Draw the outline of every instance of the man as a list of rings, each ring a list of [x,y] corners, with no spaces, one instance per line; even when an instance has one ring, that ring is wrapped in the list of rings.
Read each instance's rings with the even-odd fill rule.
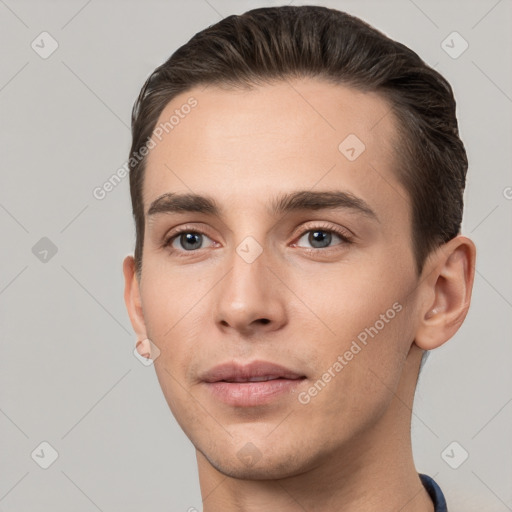
[[[125,299],[141,355],[152,357],[162,390],[174,416],[195,447],[204,511],[365,511],[440,512],[447,509],[443,494],[433,479],[416,471],[412,455],[410,429],[413,398],[423,354],[445,343],[459,328],[468,312],[474,275],[475,245],[460,233],[467,159],[458,131],[451,85],[410,50],[348,14],[320,6],[253,9],[241,16],[231,16],[197,34],[149,77],[133,109],[130,183],[137,238],[134,257],[124,259]]]

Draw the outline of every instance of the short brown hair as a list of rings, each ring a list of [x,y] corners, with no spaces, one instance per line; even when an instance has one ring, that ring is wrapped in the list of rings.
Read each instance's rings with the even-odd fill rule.
[[[397,152],[397,177],[409,194],[412,205],[413,250],[418,274],[422,271],[425,260],[430,252],[459,233],[463,209],[463,194],[468,163],[464,146],[459,137],[456,115],[456,104],[450,84],[436,71],[428,66],[414,51],[388,37],[358,18],[337,10],[318,6],[284,6],[271,8],[258,8],[239,15],[232,15],[199,32],[153,72],[146,81],[134,105],[132,113],[132,155],[138,152],[152,134],[161,112],[174,97],[198,85],[217,85],[237,87],[251,87],[296,77],[319,77],[337,84],[351,86],[361,91],[376,92],[388,101],[397,120],[400,147]],[[135,260],[138,277],[141,271],[145,219],[142,191],[146,158],[140,159],[130,158],[130,188],[136,231]]]

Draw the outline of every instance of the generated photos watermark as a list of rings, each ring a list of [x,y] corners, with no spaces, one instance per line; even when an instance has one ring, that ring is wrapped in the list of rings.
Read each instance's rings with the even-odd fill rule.
[[[336,360],[309,389],[298,394],[298,400],[301,404],[306,405],[326,387],[328,383],[340,373],[368,343],[369,339],[375,338],[396,316],[404,307],[399,302],[395,302],[385,313],[381,314],[379,318],[373,325],[362,330],[357,336],[357,340],[353,340],[349,348],[343,354],[338,356]]]

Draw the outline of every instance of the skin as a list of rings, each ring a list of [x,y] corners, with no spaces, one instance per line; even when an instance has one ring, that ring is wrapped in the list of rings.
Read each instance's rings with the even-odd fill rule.
[[[408,195],[395,176],[396,158],[395,121],[384,98],[312,78],[274,83],[249,90],[208,87],[195,88],[173,99],[160,116],[163,122],[192,95],[199,104],[149,153],[143,192],[145,213],[153,201],[168,191],[211,195],[222,209],[221,217],[195,212],[163,213],[147,217],[140,282],[135,274],[133,256],[124,259],[125,301],[138,340],[150,339],[161,352],[154,364],[165,398],[176,419],[196,448],[204,511],[372,511],[433,512],[433,504],[422,485],[413,462],[410,434],[411,411],[422,351],[434,349],[452,337],[463,322],[469,307],[474,274],[475,246],[466,236],[457,236],[430,255],[420,277],[416,273],[412,249],[411,206]],[[211,396],[199,375],[224,361],[248,362],[256,360],[273,361],[307,376],[292,393],[286,394],[266,405],[244,408],[223,404]],[[351,209],[300,210],[272,216],[266,208],[273,196],[297,190],[320,191],[344,190],[364,200],[378,216],[376,220]],[[308,391],[365,330],[397,302],[403,307],[307,404],[300,403],[297,394]],[[177,236],[170,247],[163,247],[165,238],[184,225],[189,231],[205,233],[199,248],[187,251]],[[350,134],[355,134],[367,147],[356,160],[350,162],[337,147]],[[248,235],[257,241],[263,252],[250,264],[235,250]],[[354,235],[350,244],[334,235],[324,247],[309,236],[316,230],[339,230]],[[236,455],[245,446],[254,457],[252,464]],[[138,346],[140,354],[150,352],[148,340]]]

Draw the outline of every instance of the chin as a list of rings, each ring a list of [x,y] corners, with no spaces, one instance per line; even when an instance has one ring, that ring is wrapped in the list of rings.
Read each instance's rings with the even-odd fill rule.
[[[269,455],[261,454],[252,459],[244,460],[243,454],[233,453],[231,457],[227,459],[226,454],[215,454],[214,456],[201,452],[208,461],[216,470],[225,475],[234,478],[244,480],[274,480],[292,477],[305,472],[313,466],[312,462],[305,459],[298,459],[296,453],[277,453],[273,452]]]

